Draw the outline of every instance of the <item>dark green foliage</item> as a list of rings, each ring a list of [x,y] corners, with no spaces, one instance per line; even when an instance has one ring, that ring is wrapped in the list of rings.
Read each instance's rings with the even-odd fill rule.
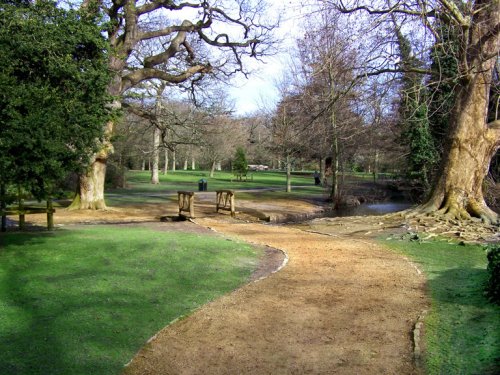
[[[438,157],[430,131],[427,115],[427,107],[425,103],[419,103],[417,99],[414,100],[406,103],[406,110],[412,110],[411,115],[407,115],[403,124],[404,128],[403,133],[403,138],[409,149],[409,154],[407,158],[408,168],[408,178],[419,181],[425,189],[429,189],[431,174],[438,159]]]
[[[489,275],[487,286],[487,294],[490,299],[494,302],[500,305],[500,245],[493,245],[490,246],[487,254],[488,264],[487,268]]]
[[[450,116],[455,100],[459,83],[458,79],[459,43],[459,31],[455,26],[437,18],[434,26],[440,38],[434,45],[431,52],[431,73],[428,84],[429,90],[429,124],[434,144],[439,155],[442,155],[445,146],[446,136],[448,132]]]
[[[52,2],[40,1],[25,7],[1,5],[0,27],[0,175],[3,183],[21,185],[31,192],[36,198],[41,199],[50,194],[51,186],[62,179],[70,171],[81,171],[86,165],[90,156],[97,147],[97,140],[102,137],[103,125],[110,116],[105,104],[110,101],[105,91],[109,81],[107,68],[106,43],[94,21],[75,12],[59,9]]]
[[[245,152],[243,148],[242,147],[238,147],[236,151],[235,158],[233,162],[233,169],[234,173],[241,176],[242,175],[246,174],[248,168],[248,164],[246,158]]]
[[[407,175],[412,180],[416,180],[426,191],[430,186],[430,182],[432,172],[437,162],[437,155],[429,126],[428,113],[428,109],[426,101],[428,93],[422,82],[422,77],[418,74],[410,71],[421,66],[421,62],[411,54],[411,47],[408,39],[397,28],[396,32],[403,66],[408,71],[402,75],[401,101],[399,113],[402,130],[402,142],[408,147],[407,166]]]

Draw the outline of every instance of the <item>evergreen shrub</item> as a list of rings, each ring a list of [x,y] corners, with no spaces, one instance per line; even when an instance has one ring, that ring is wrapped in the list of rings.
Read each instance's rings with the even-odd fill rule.
[[[489,274],[489,277],[486,289],[488,297],[494,302],[500,305],[500,245],[491,245],[488,249],[487,255],[488,263],[487,269]]]

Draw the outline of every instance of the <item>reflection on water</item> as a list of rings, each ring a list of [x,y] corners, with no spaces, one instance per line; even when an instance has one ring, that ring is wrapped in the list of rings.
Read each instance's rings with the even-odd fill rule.
[[[411,207],[412,204],[405,202],[385,202],[383,203],[364,204],[354,207],[342,208],[328,213],[327,216],[330,217],[359,216],[378,215],[383,215],[389,213],[401,211]]]

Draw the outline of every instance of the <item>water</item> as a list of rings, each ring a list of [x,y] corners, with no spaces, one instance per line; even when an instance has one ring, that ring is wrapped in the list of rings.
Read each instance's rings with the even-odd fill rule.
[[[333,211],[331,211],[325,216],[330,217],[363,216],[376,215],[382,215],[395,212],[401,211],[410,208],[413,204],[406,202],[390,202],[377,203],[369,204],[362,204],[358,206],[352,207],[343,208]]]

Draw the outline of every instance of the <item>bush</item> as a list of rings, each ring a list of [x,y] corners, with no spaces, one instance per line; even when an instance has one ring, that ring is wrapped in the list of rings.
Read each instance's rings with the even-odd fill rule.
[[[487,285],[487,294],[490,299],[495,303],[500,304],[500,245],[490,245],[487,254],[488,264],[487,268],[489,275],[489,279]]]

